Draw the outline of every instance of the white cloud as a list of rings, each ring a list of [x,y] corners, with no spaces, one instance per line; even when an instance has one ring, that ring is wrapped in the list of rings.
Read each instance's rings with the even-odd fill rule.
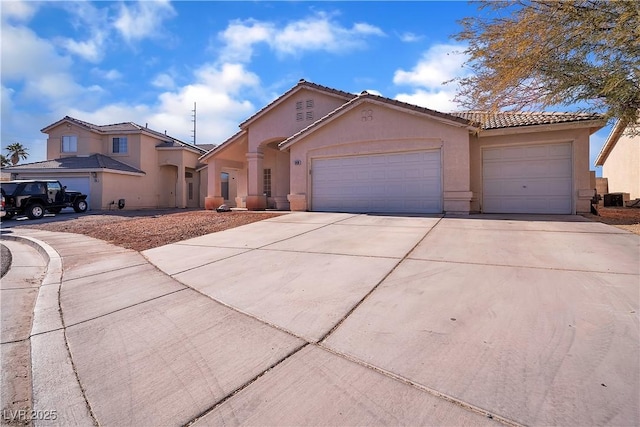
[[[270,44],[277,53],[284,54],[297,54],[306,50],[313,51],[344,52],[364,47],[364,41],[366,37],[371,35],[380,36],[384,35],[381,29],[368,24],[356,23],[350,28],[346,28],[332,20],[330,16],[324,13],[319,13],[314,16],[290,23],[285,26],[283,30],[276,33]]]
[[[258,21],[253,19],[250,19],[245,21],[237,20],[232,21],[223,32],[219,33],[219,37],[225,44],[223,50],[220,56],[220,61],[225,62],[238,62],[236,61],[246,62],[250,62],[253,52],[253,45],[262,42],[267,42],[275,31],[273,24]]]
[[[0,2],[0,13],[3,21],[7,20],[11,20],[24,22],[31,19],[37,10],[35,2],[18,0],[11,1],[4,1]]]
[[[164,0],[158,1],[139,1],[130,7],[128,3],[121,4],[118,18],[114,22],[115,27],[127,42],[137,41],[147,38],[152,38],[157,37],[162,34],[164,20],[169,19],[176,16],[176,12],[169,2]]]
[[[264,22],[253,19],[243,21],[239,20],[234,21],[218,36],[224,43],[221,56],[221,61],[233,61],[250,62],[255,44],[264,43],[279,55],[298,55],[308,51],[324,51],[334,53],[342,53],[366,47],[366,38],[372,36],[385,36],[384,32],[379,28],[366,23],[356,23],[350,28],[345,27],[337,22],[328,14],[321,12],[307,18],[287,23],[282,29],[271,22]]]
[[[123,74],[119,71],[115,69],[106,70],[102,69],[96,67],[96,68],[91,69],[91,75],[96,77],[107,81],[112,82],[119,80],[123,78]]]
[[[60,2],[60,6],[69,13],[71,25],[76,29],[89,32],[89,37],[85,40],[78,40],[70,38],[61,38],[57,41],[62,47],[70,53],[78,56],[92,63],[97,63],[101,61],[105,54],[109,30],[108,9],[100,9],[88,2]]]
[[[38,37],[33,31],[25,27],[4,24],[1,29],[2,39],[2,81],[13,80],[21,80],[38,79],[45,72],[57,72],[70,69],[72,63],[70,59],[59,55],[51,43]],[[43,64],[46,64],[46,69],[43,69]]]
[[[433,46],[423,54],[419,61],[411,70],[407,71],[400,69],[395,72],[393,82],[397,85],[404,85],[413,87],[413,93],[400,93],[396,96],[398,100],[445,112],[453,111],[459,107],[453,100],[456,93],[456,83],[444,83],[456,78],[466,76],[469,72],[462,67],[466,57],[463,46],[450,44],[438,44]]]
[[[414,86],[431,88],[438,87],[443,83],[455,77],[458,77],[466,73],[462,67],[467,58],[463,52],[464,48],[458,45],[442,44],[438,44],[433,46],[427,51],[423,55],[417,64],[409,71],[401,70],[397,70],[394,75],[393,82],[398,85],[403,84]]]
[[[416,42],[421,40],[425,37],[421,35],[417,35],[411,32],[406,32],[399,35],[400,40],[406,43],[411,43]]]
[[[175,83],[173,78],[168,74],[164,73],[160,73],[162,74],[157,75],[151,83],[153,86],[164,89],[172,89],[175,87]]]
[[[100,33],[93,38],[85,41],[78,41],[71,39],[65,39],[61,41],[62,46],[71,53],[81,57],[90,62],[97,63],[101,61],[104,55],[104,50],[103,46],[104,40],[104,34]]]
[[[453,100],[455,93],[444,90],[428,92],[424,90],[419,89],[410,94],[402,93],[397,95],[395,98],[400,101],[415,105],[417,105],[442,112],[451,112],[460,108],[458,106]]]
[[[255,111],[255,106],[243,96],[259,89],[260,81],[257,75],[248,71],[241,64],[226,64],[220,65],[206,64],[194,72],[194,83],[159,94],[156,105],[131,105],[123,103],[112,104],[93,111],[74,109],[67,114],[92,123],[103,124],[132,121],[142,125],[148,124],[149,128],[162,132],[166,130],[168,134],[187,142],[191,141],[190,132],[192,128],[191,115],[193,103],[197,102],[198,127],[197,131],[198,143],[220,143],[238,131],[238,123],[249,116]]]

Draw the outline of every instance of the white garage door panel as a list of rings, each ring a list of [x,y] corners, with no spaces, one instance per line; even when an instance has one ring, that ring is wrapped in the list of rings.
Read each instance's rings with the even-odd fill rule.
[[[82,193],[87,195],[87,202],[88,206],[91,206],[90,201],[90,183],[88,177],[74,177],[72,178],[58,178],[62,185],[67,187],[68,190],[73,191],[78,191]]]
[[[441,212],[441,186],[440,151],[428,152],[400,153],[381,155],[374,155],[314,160],[312,168],[312,209],[318,211],[369,212],[421,212],[430,213]]]
[[[572,160],[570,143],[484,149],[483,154],[483,213],[539,213],[568,214],[572,213]]]

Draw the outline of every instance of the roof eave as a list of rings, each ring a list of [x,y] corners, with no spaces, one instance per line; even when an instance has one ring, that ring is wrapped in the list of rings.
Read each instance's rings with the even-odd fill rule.
[[[93,132],[100,133],[100,131],[75,120],[69,116],[65,116],[65,117],[46,127],[40,130],[41,133],[46,133],[50,130],[66,122],[73,125],[78,126]]]
[[[232,145],[248,132],[243,129],[238,132],[225,141],[221,144],[210,150],[203,155],[197,159],[201,162],[206,162],[206,160],[230,146]]]
[[[617,143],[619,139],[623,133],[626,127],[621,120],[617,120],[612,130],[600,151],[595,161],[595,166],[603,166],[607,159],[610,153],[613,149]]]
[[[192,152],[199,155],[200,155],[207,153],[203,150],[194,149],[188,146],[168,147],[161,147],[155,146],[156,150],[163,151],[173,151],[184,150]]]
[[[76,173],[80,173],[105,172],[117,174],[139,176],[144,176],[147,174],[145,172],[141,172],[125,171],[115,169],[105,168],[77,168],[71,169],[45,168],[37,169],[25,169],[15,170],[17,169],[6,171],[15,174],[22,174],[26,173],[41,174],[53,174]]]
[[[596,119],[592,120],[583,120],[567,122],[530,125],[524,125],[490,129],[481,130],[478,134],[479,137],[485,137],[507,135],[530,133],[538,132],[546,130],[563,130],[585,128],[589,128],[591,134],[602,128],[606,125],[606,121],[602,119]]]

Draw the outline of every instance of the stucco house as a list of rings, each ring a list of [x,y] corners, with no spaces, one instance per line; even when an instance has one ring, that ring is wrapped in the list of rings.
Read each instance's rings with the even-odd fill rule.
[[[608,193],[629,193],[631,199],[640,198],[640,136],[627,132],[627,127],[622,121],[617,121],[609,135],[598,156],[595,163],[596,166],[602,166],[602,176],[608,180]]]
[[[447,114],[364,92],[357,95],[301,80],[296,85],[241,124],[239,132],[200,158],[208,167],[208,193],[204,206],[211,210],[223,203],[250,209],[278,208],[299,211],[317,211],[407,213],[541,213],[570,214],[589,211],[592,195],[589,168],[589,137],[606,123],[598,114],[552,113],[465,112]]]
[[[47,147],[47,160],[8,167],[4,170],[11,173],[13,179],[57,179],[69,188],[87,193],[90,209],[116,209],[119,199],[125,199],[125,209],[181,207],[202,207],[207,190],[207,176],[206,165],[199,163],[198,158],[214,146],[192,145],[148,128],[130,122],[106,125],[96,125],[67,116],[44,128],[42,132],[48,134]]]

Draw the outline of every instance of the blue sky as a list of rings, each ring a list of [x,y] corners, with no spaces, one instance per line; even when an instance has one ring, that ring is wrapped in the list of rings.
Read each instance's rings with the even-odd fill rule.
[[[442,85],[444,81],[465,75],[463,47],[449,37],[459,31],[457,20],[478,13],[476,7],[465,2],[213,2],[207,1],[71,2],[1,1],[2,146],[19,141],[30,150],[29,162],[46,159],[46,137],[39,130],[67,115],[97,124],[134,121],[191,143],[191,111],[196,101],[198,114],[197,143],[219,144],[238,130],[238,124],[302,79],[354,93],[369,90],[393,98],[445,112],[460,109],[453,101],[455,84]],[[607,136],[609,127],[591,137],[591,164]]]

